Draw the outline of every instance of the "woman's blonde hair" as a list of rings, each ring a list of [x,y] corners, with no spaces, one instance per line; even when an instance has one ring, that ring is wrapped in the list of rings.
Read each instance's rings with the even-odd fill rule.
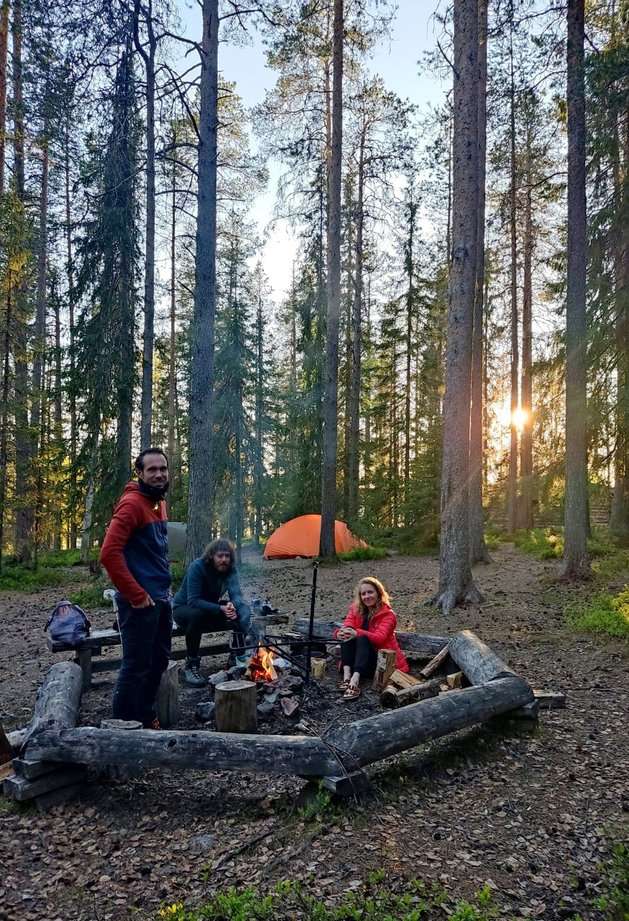
[[[360,594],[360,588],[363,584],[367,584],[373,587],[378,595],[379,603],[378,607],[384,604],[389,604],[390,600],[387,590],[381,582],[375,577],[368,576],[360,580],[355,589],[354,601],[360,614],[364,617],[369,611],[362,601]]]

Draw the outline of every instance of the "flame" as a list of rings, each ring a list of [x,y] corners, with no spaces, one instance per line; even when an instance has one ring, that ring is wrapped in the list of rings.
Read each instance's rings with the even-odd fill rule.
[[[251,680],[269,682],[276,680],[278,676],[273,664],[273,656],[271,652],[268,648],[261,646],[254,655],[251,660],[248,669],[248,676]]]

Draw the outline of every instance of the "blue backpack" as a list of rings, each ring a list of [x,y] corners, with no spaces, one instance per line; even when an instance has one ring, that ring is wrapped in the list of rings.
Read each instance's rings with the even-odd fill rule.
[[[55,642],[69,646],[75,646],[89,636],[91,624],[82,608],[68,600],[61,600],[54,608],[45,627],[51,640]]]

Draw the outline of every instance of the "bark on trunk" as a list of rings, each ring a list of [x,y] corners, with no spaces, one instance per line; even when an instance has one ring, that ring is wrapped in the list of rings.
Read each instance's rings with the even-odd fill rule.
[[[198,556],[211,536],[213,488],[212,423],[215,313],[216,307],[216,220],[218,61],[218,0],[203,0],[203,25],[198,158],[198,195],[194,313],[191,334],[190,430],[188,519],[186,557],[187,563]]]
[[[72,662],[58,662],[51,667],[38,691],[33,714],[24,743],[26,745],[40,733],[45,730],[59,730],[75,727],[77,722],[82,691],[82,673],[80,667]]]
[[[519,357],[517,283],[517,199],[515,93],[513,38],[513,21],[510,25],[510,170],[509,215],[511,255],[510,276],[511,298],[511,358],[510,381],[510,443],[507,497],[507,520],[509,533],[513,533],[517,526],[518,447],[518,430],[516,424],[516,414],[519,403],[518,389],[519,375]]]
[[[363,269],[364,263],[363,249],[364,245],[364,196],[365,174],[365,129],[363,129],[360,142],[357,181],[356,220],[356,235],[354,259],[355,265],[355,276],[353,292],[351,324],[351,366],[349,404],[348,457],[348,474],[349,478],[347,514],[349,522],[354,522],[358,518],[359,504],[359,464],[360,426],[360,395],[362,352]]]
[[[76,509],[78,496],[77,483],[77,449],[78,445],[77,426],[75,347],[75,315],[74,270],[72,244],[71,200],[70,183],[70,118],[69,113],[66,118],[64,143],[65,215],[67,292],[69,317],[69,359],[71,384],[69,394],[70,426],[70,495],[69,500],[70,522],[70,547],[75,549],[77,541],[77,513]]]
[[[484,540],[484,526],[482,476],[483,442],[483,386],[484,304],[483,300],[485,280],[485,212],[486,146],[486,95],[487,73],[487,0],[479,0],[478,7],[479,72],[478,95],[478,189],[476,263],[473,332],[472,377],[472,393],[470,441],[470,561],[472,565],[479,562],[489,563],[490,559]]]
[[[8,47],[9,7],[9,0],[2,0],[2,5],[0,9],[0,197],[4,192],[5,152],[6,126],[7,73]]]
[[[586,371],[586,208],[584,50],[584,0],[568,0],[567,84],[568,138],[568,212],[566,338],[566,471],[565,526],[563,576],[577,579],[589,577],[591,571],[587,548],[588,522],[588,487],[586,425],[587,420]]]
[[[532,265],[534,246],[534,232],[532,212],[532,170],[531,131],[530,126],[527,130],[526,147],[526,172],[525,176],[526,188],[524,202],[524,248],[522,322],[522,348],[521,393],[522,422],[520,438],[520,466],[521,490],[519,516],[519,526],[527,530],[533,528],[533,484],[532,480],[533,468],[532,443]]]
[[[454,100],[452,265],[450,274],[444,409],[443,416],[443,447],[441,503],[440,577],[437,603],[447,615],[458,603],[479,598],[472,578],[469,549],[469,466],[472,338],[476,261],[478,182],[478,0],[460,0],[454,7]]]
[[[152,14],[152,0],[148,0],[146,11],[146,23],[148,43],[148,53],[143,47],[139,34],[140,1],[135,0],[134,17],[134,40],[136,48],[144,62],[146,77],[146,99],[147,103],[146,124],[146,211],[145,244],[144,315],[142,374],[140,442],[142,450],[151,446],[152,434],[153,371],[155,296],[155,81],[155,55],[157,43],[154,32]]]
[[[36,314],[33,341],[34,352],[33,367],[31,426],[33,433],[39,433],[42,408],[44,385],[43,374],[46,345],[47,281],[48,198],[48,178],[49,170],[48,139],[44,137],[42,148],[42,166],[39,211],[39,232],[37,270],[37,287]],[[38,447],[40,454],[42,447],[41,442]]]
[[[328,182],[327,273],[326,349],[323,406],[323,448],[320,552],[323,557],[332,558],[336,554],[335,541],[336,495],[338,369],[338,343],[341,287],[340,283],[341,269],[340,249],[341,241],[341,201],[343,38],[344,23],[343,0],[334,0],[332,114],[332,136]]]

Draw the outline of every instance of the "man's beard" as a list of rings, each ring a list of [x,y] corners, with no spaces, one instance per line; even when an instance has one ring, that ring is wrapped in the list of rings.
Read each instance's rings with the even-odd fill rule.
[[[147,484],[144,480],[139,480],[138,482],[140,491],[146,496],[154,500],[162,500],[165,496],[169,487],[169,483],[167,482],[162,486],[155,486]]]

